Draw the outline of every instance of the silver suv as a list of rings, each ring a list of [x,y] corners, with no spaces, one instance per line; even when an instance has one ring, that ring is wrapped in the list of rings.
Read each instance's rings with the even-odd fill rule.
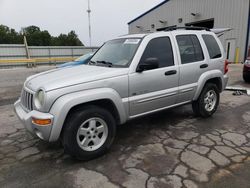
[[[94,55],[87,65],[52,70],[29,77],[25,82],[20,98],[15,104],[15,110],[19,118],[30,132],[42,139],[50,142],[62,140],[65,151],[75,158],[82,160],[88,160],[101,155],[109,149],[115,137],[117,125],[122,124],[129,120],[166,109],[191,103],[195,114],[205,118],[211,116],[217,109],[221,93],[227,84],[228,78],[226,74],[228,70],[222,45],[215,33],[207,30],[173,29],[174,30],[147,34],[140,34],[123,36],[105,43]]]

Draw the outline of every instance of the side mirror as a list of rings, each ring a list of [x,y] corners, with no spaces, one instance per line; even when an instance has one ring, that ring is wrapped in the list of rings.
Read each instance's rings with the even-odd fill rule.
[[[136,72],[142,72],[146,70],[150,70],[154,69],[159,68],[159,62],[158,58],[147,58],[142,64],[141,62],[137,68]]]

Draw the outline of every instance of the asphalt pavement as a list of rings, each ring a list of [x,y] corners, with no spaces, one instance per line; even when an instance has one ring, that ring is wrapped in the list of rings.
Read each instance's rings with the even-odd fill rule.
[[[50,69],[55,67],[41,67],[33,69],[20,68],[9,70],[0,70],[0,179],[0,187],[68,187],[101,188],[126,187],[130,188],[178,188],[182,187],[191,188],[201,187],[208,188],[249,188],[250,180],[250,97],[245,94],[234,96],[232,91],[226,91],[222,93],[220,106],[212,118],[202,119],[194,116],[190,105],[180,107],[137,119],[119,127],[116,139],[110,151],[105,155],[97,159],[86,162],[76,161],[64,153],[60,143],[46,143],[30,135],[18,120],[13,110],[13,102],[19,97],[23,82],[26,77],[35,73]],[[242,80],[242,65],[230,65],[230,76],[229,85],[234,86],[250,88],[249,84],[245,84]]]

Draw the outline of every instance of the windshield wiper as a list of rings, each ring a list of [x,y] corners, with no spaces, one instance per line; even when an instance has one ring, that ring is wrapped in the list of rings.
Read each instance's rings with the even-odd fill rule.
[[[88,65],[89,64],[90,65],[94,65],[98,64],[94,61],[89,61]]]
[[[98,64],[102,64],[107,65],[110,67],[114,66],[113,65],[111,62],[103,61],[97,61]]]

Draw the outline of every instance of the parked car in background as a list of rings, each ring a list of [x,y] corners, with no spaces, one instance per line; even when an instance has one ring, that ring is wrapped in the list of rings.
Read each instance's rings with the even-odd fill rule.
[[[87,64],[92,57],[94,53],[88,53],[84,55],[71,62],[69,62],[59,65],[57,68],[69,67],[76,66],[84,64]]]
[[[250,58],[249,58],[245,61],[243,69],[243,77],[244,81],[250,83]]]

